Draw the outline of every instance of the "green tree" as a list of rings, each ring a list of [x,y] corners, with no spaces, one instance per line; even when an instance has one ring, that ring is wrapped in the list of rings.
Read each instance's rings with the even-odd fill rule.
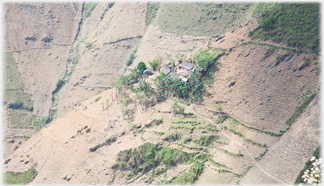
[[[143,74],[143,71],[147,68],[144,62],[139,62],[136,68],[137,72],[137,73],[142,74]]]

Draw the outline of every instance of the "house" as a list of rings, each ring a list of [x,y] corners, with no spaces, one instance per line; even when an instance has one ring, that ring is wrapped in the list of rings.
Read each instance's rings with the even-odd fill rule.
[[[164,68],[161,68],[160,72],[162,72],[166,75],[167,75],[171,72],[170,68],[166,67],[162,67]]]
[[[188,75],[195,70],[196,66],[194,64],[184,61],[182,61],[178,66],[178,72],[179,72],[185,75]]]
[[[153,74],[153,70],[149,68],[148,68],[142,72],[144,73],[142,74],[151,75]]]
[[[194,69],[193,68],[196,66],[191,63],[184,61],[180,63],[178,67],[180,67],[178,68],[182,70],[183,69],[190,71]]]

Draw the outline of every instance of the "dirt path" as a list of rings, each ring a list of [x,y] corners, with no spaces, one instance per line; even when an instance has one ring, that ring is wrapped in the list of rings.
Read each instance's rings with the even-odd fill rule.
[[[250,153],[246,148],[246,147],[237,142],[230,137],[226,134],[225,134],[223,130],[220,130],[224,136],[225,136],[229,139],[234,143],[244,148],[248,154],[253,160],[254,161],[256,166],[263,172],[268,176],[277,181],[280,183],[287,185],[289,183],[282,182],[284,181],[279,180],[263,169],[259,164]],[[212,123],[214,122],[205,117],[195,112],[198,116]]]

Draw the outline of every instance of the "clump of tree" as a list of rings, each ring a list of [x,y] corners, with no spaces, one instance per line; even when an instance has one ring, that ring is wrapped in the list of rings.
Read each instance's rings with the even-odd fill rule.
[[[138,172],[146,173],[150,171],[151,169],[156,167],[162,163],[167,166],[174,166],[181,163],[188,163],[193,162],[193,157],[198,153],[187,153],[175,148],[168,147],[164,147],[160,144],[153,144],[147,142],[137,148],[120,151],[117,155],[117,163],[111,168],[118,170],[124,171],[128,170],[134,174],[138,174]]]

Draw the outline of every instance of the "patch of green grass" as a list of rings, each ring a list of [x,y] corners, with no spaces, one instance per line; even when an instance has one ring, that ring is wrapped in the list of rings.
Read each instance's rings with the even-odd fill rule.
[[[30,97],[30,96],[25,93],[24,90],[24,86],[16,68],[16,62],[11,53],[5,53],[4,60],[5,64],[5,68],[4,72],[5,76],[4,78],[5,82],[5,92],[4,101],[8,104],[21,104],[25,107],[32,110],[33,108],[33,102]]]
[[[33,167],[27,171],[23,172],[16,172],[8,171],[4,173],[4,184],[24,184],[24,185],[29,183],[34,180],[34,179],[37,175],[38,174],[36,170]]]
[[[8,118],[10,125],[9,127],[14,127],[29,128],[31,125],[31,120],[33,115],[32,110],[33,112],[33,102],[30,95],[27,95],[24,91],[24,86],[16,68],[16,63],[11,53],[5,53],[4,60],[5,64],[4,69],[5,67],[4,74],[5,85],[4,98],[4,102],[9,105],[9,116]]]
[[[252,12],[254,8],[254,3],[209,3],[193,2],[191,3],[161,3],[157,18],[155,20],[154,25],[155,23],[158,27],[167,32],[182,34],[195,35],[218,36],[236,28],[242,23],[250,20]]]
[[[86,4],[85,2],[84,15],[85,19],[86,18],[90,16],[91,11],[95,8],[98,3],[96,2],[87,2]]]
[[[35,133],[37,132],[46,125],[52,121],[51,117],[47,116],[43,116],[41,117],[36,119],[34,118],[32,119],[32,123]]]
[[[160,3],[156,2],[148,2],[147,5],[146,20],[146,26],[147,26],[155,19],[157,12],[160,7]]]
[[[32,125],[32,120],[33,116],[32,112],[26,111],[28,110],[20,109],[10,109],[9,107],[9,115],[8,120],[9,118],[10,127],[19,128],[30,128]]]
[[[314,50],[318,50],[319,46],[319,40],[320,34],[319,30],[320,20],[320,3],[278,3],[271,8],[271,10],[262,15],[258,20],[260,27],[256,30],[254,32],[252,37],[263,38],[261,39],[272,40],[275,42],[281,42],[286,44],[291,47],[303,47],[308,48]]]
[[[309,159],[305,164],[304,168],[302,169],[296,179],[294,184],[297,184],[304,183],[303,180],[302,176],[306,170],[310,170],[312,166],[312,163]],[[316,159],[318,159],[322,157],[321,154],[321,146],[319,146],[319,148],[318,146],[314,152],[313,153],[313,157],[314,155]]]

